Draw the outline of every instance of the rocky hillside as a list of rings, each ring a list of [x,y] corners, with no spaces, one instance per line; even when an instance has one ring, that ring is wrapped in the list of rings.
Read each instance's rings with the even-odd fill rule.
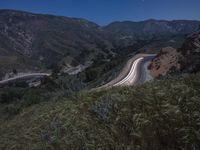
[[[161,52],[158,54],[150,65],[149,68],[151,70],[151,74],[155,77],[162,76],[168,74],[172,74],[180,72],[192,73],[196,73],[200,71],[200,32],[198,31],[194,33],[190,35],[189,35],[183,44],[181,48],[177,49],[171,48],[163,48]]]
[[[179,51],[183,56],[184,57],[180,60],[181,66],[181,71],[186,72],[195,73],[200,71],[200,31],[198,31],[188,36],[187,39],[184,43],[182,47],[183,48],[178,49],[178,53]]]
[[[2,69],[6,63],[6,68],[11,67],[26,68],[26,67],[30,68],[31,66],[38,67],[42,64],[46,67],[50,67],[55,63],[60,63],[66,65],[83,63],[87,61],[90,61],[94,58],[99,54],[106,55],[110,54],[109,50],[112,46],[109,42],[105,40],[104,33],[99,26],[94,23],[88,21],[83,19],[79,19],[63,17],[59,17],[50,15],[41,15],[24,12],[7,10],[0,10],[0,53],[1,61],[0,65]],[[24,65],[29,64],[31,65]]]
[[[151,70],[151,74],[153,77],[157,77],[162,76],[169,74],[169,73],[175,71],[172,69],[178,70],[180,69],[179,58],[181,56],[180,53],[177,52],[177,50],[171,47],[165,47],[167,48],[163,48],[160,53],[156,56],[151,64],[150,63],[149,69]]]

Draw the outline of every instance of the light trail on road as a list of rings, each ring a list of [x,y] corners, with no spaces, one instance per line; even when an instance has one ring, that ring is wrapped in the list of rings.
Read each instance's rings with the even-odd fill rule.
[[[147,70],[141,70],[144,64],[151,61],[156,55],[157,54],[138,54],[132,57],[132,58],[128,60],[126,64],[121,71],[118,76],[109,82],[99,87],[92,89],[92,91],[104,89],[120,86],[128,86],[135,85],[140,82],[141,83],[145,83],[143,82],[147,81],[146,74],[145,77],[146,78],[141,79],[144,74],[148,73],[145,71]]]
[[[138,68],[138,64],[145,58],[142,57],[140,58],[139,58],[136,60],[134,62],[132,66],[130,71],[126,77],[117,83],[112,86],[130,85],[133,84],[135,82],[138,71],[137,68]]]
[[[4,84],[9,82],[12,81],[25,78],[37,76],[50,76],[50,74],[46,73],[29,73],[31,74],[26,74],[19,76],[18,76],[11,78],[0,81],[0,84]]]

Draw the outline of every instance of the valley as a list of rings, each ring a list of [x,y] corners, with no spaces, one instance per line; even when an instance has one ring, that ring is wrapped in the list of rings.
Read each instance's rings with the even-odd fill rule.
[[[67,149],[78,150],[98,149],[125,150],[196,150],[200,149],[200,54],[200,20],[160,20],[150,19],[142,21],[116,21],[106,25],[99,25],[86,19],[35,13],[6,9],[0,9],[0,150],[63,150]]]
[[[151,75],[148,73],[147,72],[147,67],[146,65],[146,69],[144,65],[147,63],[150,63],[151,61],[155,56],[155,54],[138,54],[133,57],[133,58],[129,60],[120,72],[120,74],[114,79],[105,85],[96,88],[97,90],[106,88],[110,87],[121,86],[128,86],[133,85],[137,83],[145,83],[143,82],[150,80],[146,77]],[[49,76],[52,74],[44,73],[30,73],[28,74],[17,75],[14,77],[10,78],[0,81],[0,87],[6,86],[7,85],[13,83],[13,84],[19,80],[24,80],[24,81],[36,78],[37,77],[43,78],[41,77],[44,76]],[[143,68],[145,69],[142,69]]]
[[[36,14],[27,12],[12,10],[0,10],[0,78],[3,78],[6,74],[11,73],[13,69],[17,70],[19,72],[46,72],[46,70],[53,70],[57,69],[64,70],[71,70],[79,66],[87,66],[88,62],[90,64],[97,60],[109,61],[111,58],[115,58],[122,55],[126,56],[137,53],[159,53],[160,49],[167,46],[171,46],[177,48],[181,46],[186,35],[199,29],[200,21],[180,20],[171,21],[159,20],[149,20],[138,22],[124,21],[126,22],[113,22],[106,26],[100,26],[90,21],[83,19],[48,15]]]

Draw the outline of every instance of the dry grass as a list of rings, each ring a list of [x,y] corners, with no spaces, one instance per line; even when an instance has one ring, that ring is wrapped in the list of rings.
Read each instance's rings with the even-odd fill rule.
[[[163,81],[158,81],[135,87],[117,88],[111,89],[107,91],[95,92],[89,93],[84,91],[70,97],[64,97],[54,96],[51,101],[38,103],[25,108],[20,113],[7,120],[1,120],[0,125],[0,149],[17,149],[21,150],[34,149],[40,150],[49,149],[137,149],[151,149],[155,150],[162,149],[170,150],[183,149],[200,149],[200,88],[199,74],[174,78]]]

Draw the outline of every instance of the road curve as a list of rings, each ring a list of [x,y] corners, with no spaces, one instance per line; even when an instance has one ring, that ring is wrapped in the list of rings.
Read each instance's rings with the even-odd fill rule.
[[[117,77],[108,83],[100,87],[96,88],[98,90],[100,89],[113,87],[120,86],[130,86],[135,84],[139,82],[140,82],[141,78],[144,73],[141,68],[142,68],[144,64],[150,61],[156,55],[152,54],[137,54],[129,60],[120,73]],[[142,82],[144,82],[143,80]]]
[[[136,59],[132,65],[132,66],[127,76],[120,81],[114,84],[113,86],[130,85],[133,84],[137,79],[137,71],[139,70],[137,70],[139,63],[145,58],[143,57],[140,58]]]
[[[152,59],[156,55],[152,54],[137,54],[129,60],[120,73],[117,77],[108,83],[100,87],[94,89],[92,90],[97,90],[107,88],[119,86],[128,86],[133,85],[139,82],[144,82],[144,79],[141,79],[141,76],[142,78],[144,73],[141,68],[144,64]],[[28,73],[30,74],[26,74],[18,76],[0,81],[0,85],[2,85],[22,79],[38,77],[46,76],[50,76],[50,74],[48,73]]]
[[[0,85],[6,84],[10,82],[15,81],[20,79],[31,78],[45,76],[50,76],[50,74],[48,73],[29,73],[27,74],[16,76],[15,77],[3,80],[0,81]]]

